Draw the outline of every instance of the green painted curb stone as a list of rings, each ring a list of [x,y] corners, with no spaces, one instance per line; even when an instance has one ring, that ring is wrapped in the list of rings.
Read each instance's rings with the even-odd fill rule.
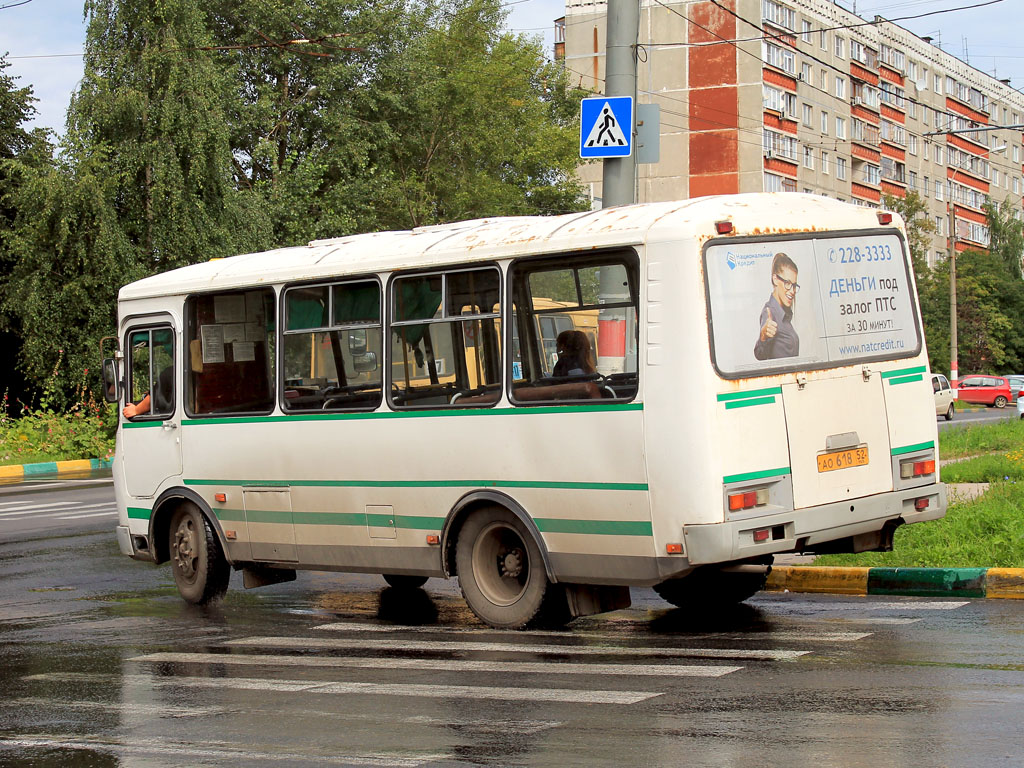
[[[959,597],[985,597],[985,576],[988,568],[889,568],[873,567],[868,574],[867,593],[875,595],[899,595],[932,597],[936,596]]]

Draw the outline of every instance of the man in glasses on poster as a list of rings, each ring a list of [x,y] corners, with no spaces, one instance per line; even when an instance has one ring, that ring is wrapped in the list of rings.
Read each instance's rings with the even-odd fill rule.
[[[792,324],[795,299],[800,286],[797,282],[798,270],[793,260],[786,254],[781,252],[776,254],[772,262],[772,292],[760,313],[760,332],[754,348],[754,355],[757,360],[767,360],[797,356],[799,352],[799,338]]]

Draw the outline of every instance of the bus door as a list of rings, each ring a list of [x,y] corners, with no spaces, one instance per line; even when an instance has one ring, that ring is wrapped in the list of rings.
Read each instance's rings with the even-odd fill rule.
[[[137,410],[136,416],[122,419],[122,462],[127,492],[134,497],[152,497],[165,479],[182,473],[180,446],[178,380],[178,359],[177,336],[173,323],[168,319],[128,328],[125,340],[125,405],[134,404]]]

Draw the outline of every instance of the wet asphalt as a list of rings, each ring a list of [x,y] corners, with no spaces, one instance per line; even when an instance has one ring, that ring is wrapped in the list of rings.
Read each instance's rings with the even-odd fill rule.
[[[563,632],[498,632],[484,627],[467,611],[454,581],[430,580],[424,589],[398,593],[376,576],[300,572],[297,582],[245,592],[236,574],[224,603],[205,609],[190,608],[177,597],[169,569],[135,562],[118,554],[108,485],[0,495],[0,766],[350,765],[355,766],[803,766],[852,768],[886,766],[1019,766],[1024,764],[1024,600],[971,601],[762,593],[747,603],[712,617],[695,617],[665,604],[651,590],[633,590],[633,608],[576,621]]]

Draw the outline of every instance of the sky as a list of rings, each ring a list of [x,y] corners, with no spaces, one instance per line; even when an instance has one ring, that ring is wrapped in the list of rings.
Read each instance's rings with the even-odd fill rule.
[[[31,85],[36,96],[38,113],[31,125],[48,127],[62,134],[69,100],[82,75],[82,53],[85,34],[82,0],[32,0],[19,5],[24,0],[0,0],[0,53],[7,52],[10,65],[8,74],[18,77],[18,86]],[[916,34],[933,36],[947,52],[963,58],[965,40],[969,63],[978,69],[1001,78],[1011,77],[1013,87],[1024,89],[1024,40],[1017,37],[1024,17],[1024,0],[1001,0],[989,6],[895,22]],[[542,38],[549,56],[553,46],[553,21],[564,14],[564,0],[507,0],[509,12],[508,27],[515,31]],[[878,13],[889,19],[974,4],[986,0],[856,0],[856,11],[868,20]],[[854,8],[854,0],[841,0],[844,7]]]

